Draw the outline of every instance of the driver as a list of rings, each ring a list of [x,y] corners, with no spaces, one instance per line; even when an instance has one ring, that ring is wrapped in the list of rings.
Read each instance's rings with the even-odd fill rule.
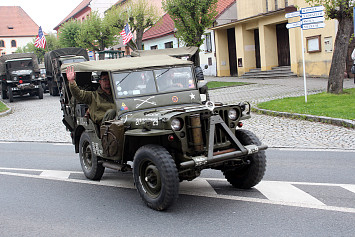
[[[95,91],[87,91],[79,89],[77,85],[75,80],[76,74],[73,66],[66,67],[66,75],[69,82],[69,87],[72,94],[77,100],[88,105],[90,113],[90,116],[94,123],[101,125],[103,122],[114,119],[116,115],[116,107],[113,100],[109,78],[108,72],[101,72],[100,79],[99,78],[100,87]]]

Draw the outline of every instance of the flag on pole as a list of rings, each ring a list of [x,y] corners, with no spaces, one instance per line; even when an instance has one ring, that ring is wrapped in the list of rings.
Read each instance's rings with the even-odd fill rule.
[[[127,22],[124,28],[120,33],[123,38],[123,44],[126,45],[133,37],[133,36],[130,30],[128,23]]]
[[[46,45],[46,41],[45,37],[41,28],[41,27],[40,25],[37,37],[35,41],[35,47],[39,48],[43,48],[44,49]]]

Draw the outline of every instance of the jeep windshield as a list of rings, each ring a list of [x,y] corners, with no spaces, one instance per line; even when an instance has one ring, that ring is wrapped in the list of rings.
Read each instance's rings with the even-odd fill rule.
[[[11,60],[6,61],[8,69],[11,70],[27,69],[32,69],[33,66],[32,59],[28,58],[24,59],[13,60],[9,61]]]
[[[186,66],[182,67],[165,68],[155,69],[149,69],[141,71],[128,72],[118,73],[113,73],[113,78],[115,94],[117,98],[127,97],[141,95],[161,93],[171,92],[178,91],[182,91],[196,88],[195,82],[192,75],[192,70],[190,66]]]
[[[66,58],[68,59],[64,59],[60,60],[62,61],[62,64],[73,63],[84,62],[87,60],[84,58]]]

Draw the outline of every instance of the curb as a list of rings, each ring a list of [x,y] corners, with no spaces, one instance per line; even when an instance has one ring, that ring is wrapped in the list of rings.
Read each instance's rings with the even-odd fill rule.
[[[12,113],[12,108],[5,103],[4,101],[0,100],[0,101],[9,109],[4,112],[0,112],[0,117],[7,115],[11,113]]]
[[[257,108],[256,106],[253,106],[252,110],[255,110],[257,113],[269,115],[296,119],[301,119],[310,121],[314,122],[318,122],[335,125],[353,129],[355,129],[355,120],[351,120],[336,118],[327,117],[323,116],[319,116],[304,114],[292,113],[275,111]]]

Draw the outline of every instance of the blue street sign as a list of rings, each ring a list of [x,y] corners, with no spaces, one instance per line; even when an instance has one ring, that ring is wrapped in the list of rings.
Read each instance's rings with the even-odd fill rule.
[[[293,12],[285,14],[286,19],[287,18],[291,18],[300,16],[300,11],[295,11],[297,12]]]
[[[324,6],[321,5],[321,6],[310,7],[304,8],[301,9],[301,14],[302,14],[313,12],[322,11],[325,9]]]
[[[324,12],[322,11],[318,11],[320,12],[314,12],[303,14],[300,15],[302,19],[312,18],[317,17],[322,17],[324,16]]]
[[[302,23],[301,21],[297,21],[299,22],[288,23],[286,26],[287,29],[296,28],[294,27],[299,27],[303,24]]]
[[[323,17],[318,17],[314,18],[302,19],[302,24],[306,24],[317,23],[324,22],[325,20],[325,18]]]
[[[325,27],[325,23],[317,23],[313,24],[306,24],[301,26],[303,30],[314,29],[321,28]]]

